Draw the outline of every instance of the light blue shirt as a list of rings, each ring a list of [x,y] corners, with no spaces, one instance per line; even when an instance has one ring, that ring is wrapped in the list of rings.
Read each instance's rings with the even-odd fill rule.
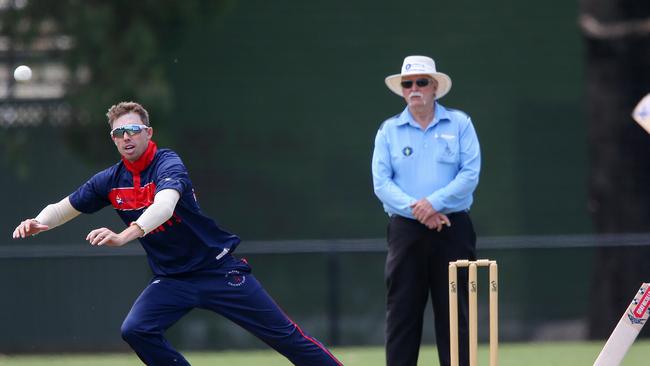
[[[390,215],[396,214],[409,218],[414,218],[410,206],[418,200],[426,197],[436,211],[446,214],[470,209],[473,199],[473,193],[478,184],[481,160],[479,142],[470,117],[461,111],[445,108],[436,101],[434,119],[424,131],[412,116],[407,107],[402,113],[387,120],[382,124],[376,136],[372,164],[374,192],[383,204],[385,211]]]

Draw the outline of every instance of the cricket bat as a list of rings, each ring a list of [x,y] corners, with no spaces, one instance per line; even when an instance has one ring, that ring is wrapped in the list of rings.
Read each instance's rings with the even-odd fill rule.
[[[648,309],[650,305],[650,293],[649,291],[650,283],[643,283],[636,295],[618,323],[595,362],[593,366],[619,366],[625,355],[635,340],[648,318],[650,313]]]
[[[650,133],[650,94],[647,94],[637,105],[633,111],[632,117],[640,126],[646,130],[646,132]]]

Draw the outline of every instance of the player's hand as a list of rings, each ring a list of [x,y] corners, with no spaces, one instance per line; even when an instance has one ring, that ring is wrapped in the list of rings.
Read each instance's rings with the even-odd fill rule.
[[[41,232],[49,229],[49,226],[40,223],[34,219],[28,219],[21,222],[15,229],[12,235],[14,239],[20,238],[24,238],[28,236],[33,236]]]
[[[91,245],[96,246],[100,246],[104,245],[111,246],[123,246],[126,242],[119,233],[117,234],[107,228],[100,228],[90,231],[86,238],[86,239]]]
[[[432,206],[430,202],[426,198],[422,198],[410,206],[413,214],[416,219],[422,223],[426,223],[424,222],[437,212]]]
[[[429,228],[429,229],[434,230],[434,229],[439,232],[446,226],[449,227],[451,226],[451,222],[447,216],[441,213],[436,213],[428,218],[423,224]]]

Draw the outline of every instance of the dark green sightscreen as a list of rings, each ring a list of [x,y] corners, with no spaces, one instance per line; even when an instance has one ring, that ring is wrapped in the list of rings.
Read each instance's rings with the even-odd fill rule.
[[[231,1],[212,6],[202,2],[121,4],[134,9],[120,22],[94,8],[106,29],[78,37],[84,52],[75,52],[65,58],[70,64],[92,63],[96,81],[73,86],[70,103],[84,118],[53,130],[47,123],[37,127],[17,127],[0,130],[5,156],[0,162],[7,173],[1,183],[5,191],[34,193],[25,196],[9,195],[7,204],[19,211],[4,212],[3,228],[11,228],[16,218],[31,215],[45,202],[60,199],[96,171],[118,160],[118,154],[106,136],[105,111],[114,101],[139,99],[149,108],[157,142],[178,151],[191,172],[201,207],[226,227],[250,239],[383,237],[386,219],[372,189],[370,162],[376,130],[383,120],[403,110],[404,102],[385,87],[383,77],[398,72],[404,55],[421,54],[433,56],[439,68],[453,79],[452,91],[440,101],[447,106],[464,110],[473,118],[482,146],[483,168],[472,212],[479,235],[569,233],[589,231],[585,186],[587,167],[585,127],[581,104],[582,86],[581,45],[575,22],[575,4],[562,1],[534,5],[512,1],[498,5],[465,1],[446,3],[419,1],[409,3],[362,1],[297,2]],[[65,242],[80,237],[80,226],[70,225],[53,236]],[[44,150],[61,164],[44,167],[37,162]],[[550,225],[544,219],[560,212],[563,218]],[[116,45],[107,44],[111,36],[119,38]]]
[[[592,230],[587,212],[587,132],[582,103],[583,75],[581,39],[576,25],[577,4],[561,0],[531,3],[512,0],[497,2],[413,0],[407,3],[387,0],[275,1],[113,1],[100,4],[72,1],[29,2],[31,15],[60,20],[60,31],[77,40],[69,53],[45,55],[50,60],[59,60],[76,72],[91,69],[91,81],[74,80],[64,101],[73,113],[70,118],[41,120],[33,124],[0,126],[0,163],[4,210],[0,210],[0,245],[88,245],[83,239],[92,228],[123,228],[111,207],[24,242],[11,242],[10,234],[21,219],[35,216],[45,204],[60,200],[99,170],[117,162],[120,157],[108,137],[105,113],[111,104],[124,100],[140,100],[149,110],[157,144],[177,151],[188,168],[202,209],[224,227],[242,236],[241,254],[250,240],[384,238],[387,219],[372,189],[370,165],[376,129],[386,119],[402,111],[406,104],[383,84],[386,75],[398,73],[405,55],[430,55],[453,82],[451,92],[440,101],[446,106],[463,110],[471,116],[481,143],[483,168],[471,213],[478,236],[586,233]],[[150,275],[144,257],[103,258],[5,258],[0,261],[2,323],[9,330],[0,339],[5,351],[126,350],[119,336],[119,324]],[[250,255],[251,262],[261,281],[295,319],[318,338],[330,342],[331,283],[337,283],[339,344],[382,344],[384,315],[383,252],[359,252],[339,256],[337,279],[332,282],[328,253]],[[572,321],[588,306],[587,288],[593,251],[574,249],[558,260],[554,251],[484,251],[479,253],[500,258],[502,288],[503,331],[514,339],[540,339],[536,329],[547,320]],[[198,311],[171,329],[170,340],[184,349],[218,349],[260,345],[245,333],[221,318]],[[548,281],[541,264],[584,263],[570,284],[559,275]],[[427,321],[424,340],[430,343],[433,332]]]

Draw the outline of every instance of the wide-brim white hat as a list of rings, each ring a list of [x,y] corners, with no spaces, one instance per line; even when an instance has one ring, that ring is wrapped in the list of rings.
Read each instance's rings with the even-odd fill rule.
[[[385,83],[389,89],[398,95],[403,97],[401,84],[402,77],[410,75],[428,75],[435,79],[438,83],[435,99],[441,98],[450,91],[452,83],[451,79],[448,75],[436,71],[435,63],[432,58],[424,56],[407,56],[404,60],[401,70],[401,73],[388,76],[385,79]]]

